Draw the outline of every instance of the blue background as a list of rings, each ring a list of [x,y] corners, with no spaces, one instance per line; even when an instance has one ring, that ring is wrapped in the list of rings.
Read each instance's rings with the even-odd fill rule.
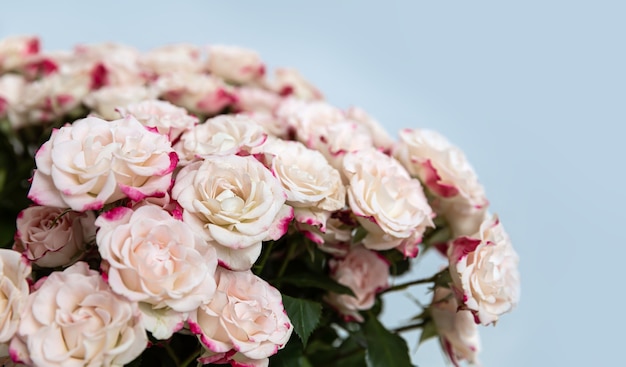
[[[152,1],[113,1],[88,3],[83,1],[4,1],[0,8],[0,38],[13,34],[40,34],[46,50],[69,49],[76,43],[115,41],[145,49],[173,42],[236,44],[257,50],[270,67],[294,66],[319,87],[331,103],[341,107],[361,106],[394,133],[402,127],[426,127],[438,130],[465,150],[487,190],[493,211],[499,213],[521,257],[522,301],[514,312],[503,317],[496,327],[481,328],[484,351],[480,354],[484,366],[619,366],[625,343],[623,266],[626,253],[624,224],[626,101],[625,3],[617,1],[388,1],[318,1],[299,4],[292,1],[180,1],[175,5]],[[402,292],[391,299],[383,317],[390,326],[400,325],[418,311]],[[413,358],[423,367],[445,365],[435,341],[421,346]],[[419,260],[419,274],[433,273],[444,261],[428,254]],[[416,345],[417,333],[405,334],[411,348]],[[426,291],[415,287],[410,293],[418,297]]]

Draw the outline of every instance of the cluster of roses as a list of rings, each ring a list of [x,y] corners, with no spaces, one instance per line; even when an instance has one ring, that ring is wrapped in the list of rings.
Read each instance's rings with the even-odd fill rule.
[[[515,306],[519,297],[518,258],[498,218],[488,214],[484,191],[462,152],[437,133],[419,129],[404,129],[396,143],[377,122],[360,109],[340,110],[323,101],[320,93],[293,69],[277,69],[272,79],[267,78],[265,66],[255,52],[237,47],[211,45],[206,56],[193,45],[169,45],[143,54],[129,47],[112,44],[80,46],[70,53],[41,53],[35,37],[14,37],[0,41],[0,115],[14,131],[33,125],[44,125],[68,116],[87,116],[54,130],[35,155],[36,166],[28,196],[35,204],[19,213],[13,250],[0,250],[0,309],[0,339],[13,361],[29,365],[122,365],[133,361],[148,345],[147,330],[154,339],[165,340],[178,332],[196,334],[203,347],[200,363],[229,363],[235,366],[267,366],[268,358],[288,343],[293,327],[283,307],[280,291],[251,271],[268,241],[305,238],[328,255],[327,268],[331,278],[352,290],[355,295],[328,293],[324,301],[347,319],[362,323],[361,311],[371,308],[378,293],[388,287],[389,265],[380,252],[394,249],[409,258],[416,257],[424,236],[440,226],[448,227],[452,236],[437,247],[449,258],[450,285],[436,287],[430,311],[445,350],[455,364],[462,358],[474,363],[479,346],[476,324],[491,324]],[[31,267],[54,270],[47,277],[31,278]]]

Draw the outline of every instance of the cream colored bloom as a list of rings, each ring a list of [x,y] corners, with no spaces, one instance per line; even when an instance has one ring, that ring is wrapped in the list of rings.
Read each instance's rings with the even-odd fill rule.
[[[6,249],[0,249],[0,344],[9,342],[17,330],[20,322],[22,312],[26,306],[26,303],[29,292],[29,284],[26,277],[30,277],[31,267],[21,256],[19,252]]]
[[[227,363],[232,361],[231,365],[246,366],[260,366],[267,365],[267,359],[284,347],[292,333],[293,327],[284,309],[280,292],[262,279],[254,275],[251,271],[238,272],[217,268],[217,292],[211,301],[203,305],[190,315],[189,324],[191,331],[196,334],[206,349],[201,361],[205,363]]]
[[[139,63],[150,72],[159,76],[182,72],[191,73],[199,73],[202,69],[202,63],[201,58],[202,54],[201,50],[198,46],[187,44],[173,44],[155,48],[144,54],[140,59]]]
[[[215,115],[227,106],[231,106],[236,102],[236,98],[233,88],[224,83],[222,80],[212,75],[203,74],[199,74],[183,71],[165,75],[159,78],[155,84],[161,98],[168,100],[174,104],[185,108],[191,113],[207,115]]]
[[[174,147],[178,153],[182,163],[187,163],[192,161],[201,156],[212,155],[236,155],[234,154],[246,155],[251,153],[265,142],[267,135],[262,127],[255,122],[250,116],[241,114],[239,115],[222,115],[208,119],[205,123],[196,125],[191,129],[183,134],[180,140]]]
[[[208,55],[207,70],[212,74],[232,83],[241,84],[247,84],[260,81],[265,76],[265,66],[259,56],[255,51],[235,46],[217,45],[209,46]]]
[[[234,270],[246,270],[250,268],[261,252],[262,241],[279,238],[287,231],[288,225],[293,217],[293,209],[285,203],[286,195],[278,179],[274,177],[268,169],[251,156],[243,156],[206,156],[203,161],[192,163],[182,169],[178,174],[172,190],[172,197],[183,207],[183,221],[187,222],[193,229],[216,247],[219,260],[224,265]]]
[[[155,128],[159,133],[168,137],[171,142],[175,142],[179,138],[181,134],[192,129],[198,122],[198,118],[189,114],[184,108],[178,107],[166,101],[154,100],[146,100],[141,102],[129,104],[118,109],[118,112],[124,117],[131,115],[133,116],[146,127]]]
[[[403,240],[412,239],[418,243],[426,228],[435,226],[432,221],[433,213],[426,199],[419,181],[411,178],[404,168],[393,158],[373,149],[369,149],[346,154],[344,161],[344,173],[348,179],[348,202],[350,207],[362,226],[369,232],[362,243],[368,248],[378,250],[385,250],[402,245]]]
[[[400,132],[400,143],[394,151],[394,155],[407,169],[414,176],[419,178],[423,183],[439,199],[434,202],[435,210],[446,218],[453,231],[454,236],[470,235],[477,231],[486,211],[488,204],[483,187],[479,182],[476,173],[461,150],[451,144],[445,137],[434,131],[422,129],[405,129]]]
[[[11,354],[29,365],[59,367],[71,365],[90,366],[122,366],[139,356],[146,347],[148,340],[141,322],[137,304],[113,293],[98,272],[89,269],[87,263],[79,262],[61,272],[54,272],[49,276],[40,281],[36,290],[28,296],[26,307],[22,313],[18,331],[11,344]]]
[[[109,122],[95,117],[88,117],[54,131],[48,141],[41,146],[35,157],[37,166],[29,193],[29,198],[38,204],[63,208],[69,207],[77,211],[96,210],[101,208],[106,204],[127,197],[135,201],[151,196],[164,196],[170,186],[172,173],[177,164],[178,159],[166,137],[148,130],[132,117]]]
[[[321,100],[324,98],[321,92],[316,87],[306,80],[304,78],[296,69],[288,68],[279,68],[275,70],[274,79],[272,85],[273,90],[277,93],[283,96],[292,96],[298,99],[310,101],[315,100]]]
[[[107,120],[113,120],[119,117],[117,109],[126,105],[156,98],[157,94],[156,90],[140,85],[126,85],[122,86],[106,86],[90,93],[83,98],[83,103],[89,107],[94,113]]]
[[[331,259],[329,265],[331,273],[331,277],[339,283],[348,287],[354,292],[355,296],[343,294],[330,293],[325,298],[328,303],[335,308],[347,319],[355,320],[359,322],[363,322],[363,318],[358,311],[370,309],[374,305],[376,294],[388,287],[389,269],[389,265],[386,260],[376,253],[361,246],[356,246],[351,249],[343,259]]]
[[[133,210],[125,207],[118,207],[99,216],[95,224],[100,228],[97,234],[98,249],[102,257],[107,263],[108,282],[114,292],[134,301],[149,304],[140,309],[147,309],[143,319],[149,322],[153,319],[158,319],[146,327],[156,338],[165,339],[172,335],[176,327],[183,327],[178,314],[192,311],[212,298],[215,290],[214,272],[217,266],[216,250],[199,237],[186,223],[176,219],[159,206],[146,204]],[[170,329],[157,329],[157,325],[173,318],[179,322],[173,322]]]
[[[474,313],[477,322],[486,325],[496,322],[501,315],[512,310],[519,303],[520,293],[520,277],[518,269],[519,258],[512,245],[509,238],[496,215],[485,220],[480,227],[480,231],[471,236],[457,238],[451,244],[448,250],[449,265],[454,288],[461,305]]]
[[[477,364],[478,360],[477,356],[480,350],[480,338],[477,327],[471,312],[467,310],[458,310],[458,304],[452,291],[447,288],[437,287],[434,292],[432,303],[430,307],[430,313],[434,321],[443,351],[454,365],[458,367],[458,362],[465,360],[473,364]]]

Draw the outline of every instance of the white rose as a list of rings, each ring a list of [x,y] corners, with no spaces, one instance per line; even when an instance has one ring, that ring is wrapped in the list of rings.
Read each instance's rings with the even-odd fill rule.
[[[319,132],[326,127],[346,119],[342,111],[322,101],[307,102],[293,98],[289,98],[282,101],[275,112],[277,118],[289,127],[291,133],[300,141],[309,147],[313,147],[315,143],[314,139],[319,139]]]
[[[473,364],[478,364],[477,355],[480,349],[480,338],[477,327],[471,312],[466,310],[458,310],[458,304],[452,291],[447,288],[437,287],[434,292],[433,299],[430,309],[430,313],[434,321],[443,351],[454,365],[458,367],[458,362],[465,360]]]
[[[348,201],[349,205],[361,224],[368,232],[363,242],[368,249],[385,250],[402,245],[403,240],[411,239],[418,243],[426,227],[435,227],[432,219],[433,213],[426,199],[419,181],[411,178],[404,168],[393,158],[373,149],[369,149],[346,154],[344,161],[344,172],[349,181],[348,192]]]
[[[39,51],[40,45],[39,38],[35,36],[20,35],[18,36],[7,37],[0,40],[0,72],[4,72],[17,69],[24,65],[30,56],[37,54]]]
[[[164,75],[158,79],[155,85],[161,97],[196,114],[210,115],[214,115],[218,113],[226,107],[233,105],[237,100],[232,87],[224,83],[224,81],[214,76],[205,74],[196,74],[188,72],[176,72],[178,73]]]
[[[237,99],[236,108],[243,112],[257,112],[272,113],[278,106],[281,101],[281,97],[269,91],[256,87],[243,86],[236,89],[236,93]]]
[[[190,312],[211,299],[215,290],[214,272],[217,266],[217,258],[214,248],[206,243],[183,222],[174,218],[162,208],[151,204],[146,204],[133,210],[125,207],[118,207],[101,215],[95,223],[100,228],[96,238],[100,254],[107,263],[108,282],[114,292],[131,300],[149,304],[145,308],[153,310],[143,316],[146,321],[157,318],[162,320],[150,325],[168,324],[172,328],[164,330],[146,327],[157,339],[165,339],[171,336],[178,322],[166,323],[173,318],[178,321],[179,317],[176,313]],[[177,312],[167,312],[171,309]]]
[[[127,197],[135,201],[151,196],[164,196],[171,184],[171,177],[178,160],[167,138],[157,133],[149,131],[132,117],[110,122],[94,117],[88,117],[54,131],[48,141],[41,146],[35,157],[37,166],[28,196],[32,200],[41,205],[65,208],[69,207],[77,211],[96,210],[101,208],[106,204]]]
[[[202,68],[201,55],[202,57],[201,49],[195,45],[183,44],[173,44],[156,48],[143,55],[140,60],[140,64],[154,74],[159,75],[163,75],[180,72],[195,73],[200,72]]]
[[[12,123],[12,128],[15,130],[19,129],[21,126],[17,124],[21,120],[16,120],[15,115],[15,109],[22,97],[22,94],[26,85],[26,81],[21,75],[15,74],[5,74],[0,77],[0,120],[7,116]]]
[[[183,134],[180,140],[174,147],[180,156],[182,163],[192,162],[197,156],[214,155],[235,155],[233,154],[246,155],[252,153],[254,149],[262,145],[267,138],[267,135],[262,127],[255,122],[249,115],[221,115],[208,119],[205,123],[197,125]]]
[[[379,122],[370,116],[363,110],[357,107],[354,107],[347,110],[346,117],[350,120],[355,121],[366,128],[369,132],[369,135],[372,137],[374,146],[387,152],[391,150],[396,143]]]
[[[139,85],[125,85],[123,86],[106,86],[92,92],[83,98],[83,103],[89,107],[94,112],[101,117],[108,120],[116,119],[119,115],[116,111],[118,107],[122,107],[133,103],[156,98],[157,94],[155,90]]]
[[[388,287],[389,269],[389,263],[380,255],[361,246],[356,246],[351,249],[343,259],[330,259],[329,264],[331,273],[331,277],[339,283],[348,287],[354,292],[355,296],[343,294],[329,293],[325,298],[328,303],[335,308],[348,320],[354,320],[359,322],[363,322],[363,318],[358,311],[363,310],[367,310],[374,306],[376,294]]]
[[[120,86],[139,85],[144,84],[147,78],[145,74],[139,65],[140,52],[137,49],[124,45],[113,43],[101,43],[99,44],[79,45],[75,47],[71,62],[75,65],[82,63],[84,66],[89,65],[90,74],[92,78],[91,88],[96,89],[106,86]]]
[[[496,322],[501,315],[512,310],[519,303],[520,291],[520,277],[518,269],[519,258],[512,245],[509,238],[497,216],[487,219],[481,224],[479,232],[467,237],[459,237],[452,242],[448,250],[449,267],[456,295],[463,307],[473,312],[477,322],[486,325]]]
[[[287,194],[287,204],[293,206],[295,217],[298,222],[320,226],[324,232],[326,221],[332,212],[341,209],[345,206],[345,199],[346,191],[339,172],[329,164],[320,152],[306,148],[303,144],[298,142],[273,139],[262,148],[272,172],[280,181]]]
[[[21,314],[25,307],[27,298],[29,293],[29,284],[27,280],[31,272],[31,266],[21,256],[19,252],[6,249],[0,249],[0,343],[5,343],[9,342],[17,330],[21,319]]]
[[[113,293],[98,272],[89,269],[87,263],[79,262],[61,272],[55,272],[38,283],[39,288],[28,296],[26,307],[22,313],[18,331],[10,346],[11,355],[29,365],[58,367],[71,365],[86,366],[121,366],[133,360],[143,352],[148,342],[146,333],[142,326],[137,304]]]
[[[36,125],[45,122],[50,122],[61,117],[79,107],[82,100],[89,92],[91,80],[88,74],[58,73],[54,73],[26,85],[22,93],[22,97],[15,106],[15,113],[12,118],[12,125],[17,126]]]
[[[299,99],[311,101],[314,100],[321,100],[324,98],[321,92],[309,82],[303,78],[301,74],[297,70],[289,68],[279,68],[275,70],[274,80],[271,88],[277,93],[283,96],[292,96]]]
[[[183,168],[178,174],[172,190],[172,197],[184,208],[182,219],[216,247],[219,260],[226,266],[235,270],[245,270],[250,268],[260,254],[262,241],[279,238],[287,231],[288,225],[293,217],[293,209],[285,204],[286,195],[279,181],[260,163],[251,156],[206,156],[204,161],[193,163]]]
[[[24,256],[38,266],[50,268],[69,265],[80,257],[85,249],[88,242],[94,239],[96,230],[94,225],[95,217],[93,212],[83,212],[67,211],[61,208],[41,206],[32,206],[21,211],[17,217],[14,250],[22,252]]]
[[[203,363],[229,363],[240,366],[267,366],[268,358],[284,347],[291,335],[293,327],[284,309],[280,292],[250,271],[236,272],[218,268],[216,275],[218,284],[216,294],[210,302],[201,306],[197,311],[191,314],[188,321],[191,331],[196,334],[207,350],[199,361]]]
[[[421,129],[405,129],[400,132],[400,142],[394,151],[394,156],[406,167],[410,174],[419,178],[423,183],[438,199],[435,203],[435,210],[446,218],[452,228],[454,236],[470,235],[477,231],[486,211],[488,204],[483,187],[478,181],[477,175],[461,150],[451,144],[445,137],[434,131]]]
[[[251,50],[235,46],[214,45],[209,47],[208,52],[207,70],[212,74],[234,83],[241,84],[248,84],[261,80],[265,74],[265,66],[257,53]]]
[[[344,120],[339,122],[319,128],[315,134],[315,138],[310,140],[310,145],[321,152],[326,158],[331,165],[341,171],[343,167],[343,160],[346,153],[369,149],[374,147],[373,138],[369,131],[363,126],[350,120]],[[346,176],[342,178],[346,181]]]
[[[159,133],[168,137],[171,142],[176,142],[182,133],[192,129],[198,122],[197,117],[188,114],[187,110],[176,106],[166,101],[154,100],[148,100],[131,104],[118,108],[118,112],[124,117],[131,115],[133,116],[146,127],[156,128]]]

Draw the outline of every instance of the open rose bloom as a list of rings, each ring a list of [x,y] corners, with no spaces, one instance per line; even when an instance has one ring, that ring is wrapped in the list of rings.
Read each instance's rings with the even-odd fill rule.
[[[7,144],[0,145],[11,166],[0,188],[2,211],[9,214],[16,231],[0,252],[0,364],[34,366],[178,366],[215,365],[246,366],[291,365],[330,366],[341,362],[342,356],[377,358],[376,365],[410,366],[410,357],[404,341],[395,334],[418,328],[435,330],[450,363],[477,363],[480,346],[479,325],[492,325],[519,303],[520,285],[517,253],[497,216],[491,216],[485,191],[464,153],[437,132],[419,128],[401,130],[398,141],[372,116],[358,106],[343,110],[324,100],[322,93],[294,68],[268,70],[259,53],[237,46],[172,44],[143,53],[131,47],[110,43],[78,46],[70,52],[43,52],[36,36],[0,40],[0,122]],[[435,294],[407,325],[382,325],[377,317],[388,302],[387,293],[430,282]],[[422,279],[411,278],[421,269],[413,260],[430,247],[441,251],[442,272]],[[395,344],[407,352],[386,354],[380,348]]]

